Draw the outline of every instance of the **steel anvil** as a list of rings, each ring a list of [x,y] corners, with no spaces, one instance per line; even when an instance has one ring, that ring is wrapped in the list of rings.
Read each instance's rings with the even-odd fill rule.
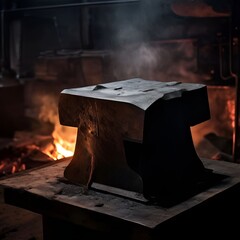
[[[195,188],[198,183],[204,176],[206,170],[196,152],[192,139],[190,127],[209,119],[210,115],[208,100],[207,89],[205,85],[193,83],[167,82],[153,81],[136,78],[127,80],[113,82],[97,85],[78,88],[66,89],[61,92],[59,102],[59,116],[61,124],[78,128],[75,151],[72,160],[65,170],[64,175],[71,182],[82,185],[88,188],[93,182],[142,194],[147,200],[170,201],[176,199]]]

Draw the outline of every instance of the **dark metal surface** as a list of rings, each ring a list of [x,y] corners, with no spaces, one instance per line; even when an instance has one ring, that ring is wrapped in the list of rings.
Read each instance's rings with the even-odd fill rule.
[[[17,130],[22,130],[26,126],[25,122],[24,109],[24,86],[20,84],[16,84],[2,85],[0,81],[0,109],[1,113],[0,126],[0,137],[6,137],[11,138],[14,136],[14,132]]]
[[[1,72],[2,76],[7,74],[5,73],[10,70],[10,60],[9,53],[8,48],[9,50],[9,35],[8,16],[6,16],[6,14],[5,10],[2,10],[1,13]]]
[[[122,81],[117,81],[109,83],[102,84],[78,88],[67,89],[62,91],[62,94],[66,94],[74,96],[79,96],[96,99],[127,103],[134,105],[140,109],[145,110],[150,107],[153,103],[159,99],[168,100],[170,99],[182,97],[183,93],[188,91],[192,91],[204,88],[206,87],[203,84],[174,82],[164,82],[148,80],[145,80],[138,78],[131,79]]]
[[[10,59],[9,38],[9,29],[10,25],[9,18],[13,14],[21,13],[21,12],[49,10],[53,9],[70,8],[82,7],[101,6],[107,5],[126,4],[139,3],[139,0],[118,0],[114,1],[106,1],[86,2],[78,3],[60,4],[41,6],[32,7],[18,8],[14,8],[10,9],[4,5],[1,11],[1,53],[2,77],[7,76],[11,70],[10,67]]]
[[[231,29],[232,33],[230,36],[230,42],[229,46],[231,46],[231,57],[233,53],[234,50],[236,54],[236,58],[235,62],[236,64],[236,68],[235,73],[232,69],[233,68],[232,64],[232,60],[230,66],[231,68],[231,73],[235,80],[235,109],[234,113],[235,113],[233,133],[233,148],[232,152],[233,158],[233,162],[240,162],[239,145],[240,140],[239,137],[239,124],[240,92],[240,86],[239,82],[240,74],[240,55],[239,57],[240,51],[239,45],[240,37],[240,18],[238,12],[240,5],[239,1],[234,0],[233,3],[231,20],[232,24]]]
[[[74,157],[65,171],[65,177],[71,181],[89,187],[94,182],[141,193],[148,199],[154,199],[163,203],[178,200],[190,192],[204,176],[205,170],[195,151],[191,136],[190,127],[208,119],[210,117],[206,86],[198,84],[193,84],[151,81],[140,79],[132,79],[74,89],[67,89],[62,92],[60,97],[59,108],[60,124],[78,127],[78,134]]]
[[[5,12],[10,13],[26,11],[44,10],[53,9],[65,8],[78,7],[82,7],[87,6],[85,7],[96,6],[112,4],[120,4],[133,3],[137,3],[140,1],[138,0],[117,0],[115,1],[104,1],[88,2],[76,3],[60,4],[41,6],[31,7],[21,8],[11,9],[5,10]]]

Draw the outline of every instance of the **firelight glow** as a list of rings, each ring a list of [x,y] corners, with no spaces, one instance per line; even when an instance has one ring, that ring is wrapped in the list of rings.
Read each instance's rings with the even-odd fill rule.
[[[231,125],[233,129],[235,125],[235,104],[234,100],[228,100],[227,103],[228,110],[230,119],[231,121]]]
[[[55,125],[55,129],[53,133],[52,132],[53,141],[51,145],[43,151],[46,154],[51,158],[54,160],[58,160],[64,158],[73,156],[75,147],[75,144],[76,130],[72,128],[68,128],[63,126],[57,125]]]
[[[55,160],[61,159],[61,158],[65,157],[69,157],[73,156],[75,144],[73,143],[66,142],[62,139],[60,138],[58,139],[54,139],[54,143],[56,147],[57,156]]]

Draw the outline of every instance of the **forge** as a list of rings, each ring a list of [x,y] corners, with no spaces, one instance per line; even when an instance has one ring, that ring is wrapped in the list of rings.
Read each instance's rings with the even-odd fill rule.
[[[61,0],[59,4],[52,0],[25,1],[3,0],[0,4],[1,15],[0,80],[0,197],[3,192],[4,203],[29,210],[41,215],[42,226],[36,230],[43,232],[43,240],[62,239],[78,240],[83,239],[135,239],[139,240],[175,239],[175,234],[184,239],[204,238],[213,232],[215,238],[226,233],[238,234],[238,222],[234,220],[240,214],[240,165],[239,109],[240,103],[239,65],[240,21],[239,17],[240,1],[212,0],[188,1],[129,0],[95,1]],[[13,226],[10,230],[1,214],[0,237],[8,234],[11,239],[22,239]],[[23,239],[39,239],[32,235]],[[21,215],[21,229],[24,220]]]
[[[228,219],[239,212],[238,201],[240,181],[239,174],[240,169],[237,164],[200,158],[196,152],[192,139],[190,127],[206,121],[210,116],[207,89],[204,84],[196,84],[176,82],[162,82],[135,78],[125,80],[93,85],[77,88],[67,88],[61,91],[59,101],[59,118],[61,124],[77,129],[75,151],[73,157],[65,158],[51,162],[40,167],[24,171],[1,180],[5,203],[29,210],[42,216],[43,240],[62,239],[79,239],[79,234],[82,239],[96,239],[100,237],[107,239],[158,239],[163,236],[174,237],[173,233],[177,232],[184,237],[190,237],[190,233],[186,230],[186,226],[195,231],[199,231],[199,226],[204,229],[203,235],[210,231],[218,234],[225,233],[234,226],[232,221],[226,223],[222,219]]]
[[[64,176],[73,183],[88,187],[94,186],[101,190],[102,185],[110,186],[111,192],[116,188],[125,190],[143,195],[146,200],[153,201],[166,205],[175,203],[193,193],[209,180],[209,171],[204,167],[195,150],[191,134],[190,127],[207,120],[210,116],[206,86],[202,84],[195,84],[176,82],[165,82],[153,81],[137,78],[78,88],[66,89],[61,92],[59,103],[59,115],[61,124],[78,128],[77,140],[73,159],[64,172]]]

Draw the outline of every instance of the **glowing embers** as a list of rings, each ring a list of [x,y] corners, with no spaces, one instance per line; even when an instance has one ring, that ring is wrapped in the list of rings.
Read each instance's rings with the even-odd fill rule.
[[[26,167],[25,163],[22,163],[21,158],[17,158],[19,157],[15,158],[5,158],[1,160],[0,161],[0,176],[3,175],[13,174],[13,173],[21,171],[26,169]]]
[[[34,132],[20,131],[16,132],[13,140],[9,141],[1,146],[0,151],[0,177],[12,174],[21,171],[37,167],[55,160],[62,159],[68,157],[72,157],[75,145],[76,129],[71,128],[62,126],[55,125],[55,128],[52,135],[39,135]]]
[[[195,126],[191,129],[194,142],[197,151],[200,157],[217,160],[233,161],[232,154],[233,133],[235,126],[235,87],[217,86],[208,86],[208,93],[211,116],[211,119],[208,121]]]

